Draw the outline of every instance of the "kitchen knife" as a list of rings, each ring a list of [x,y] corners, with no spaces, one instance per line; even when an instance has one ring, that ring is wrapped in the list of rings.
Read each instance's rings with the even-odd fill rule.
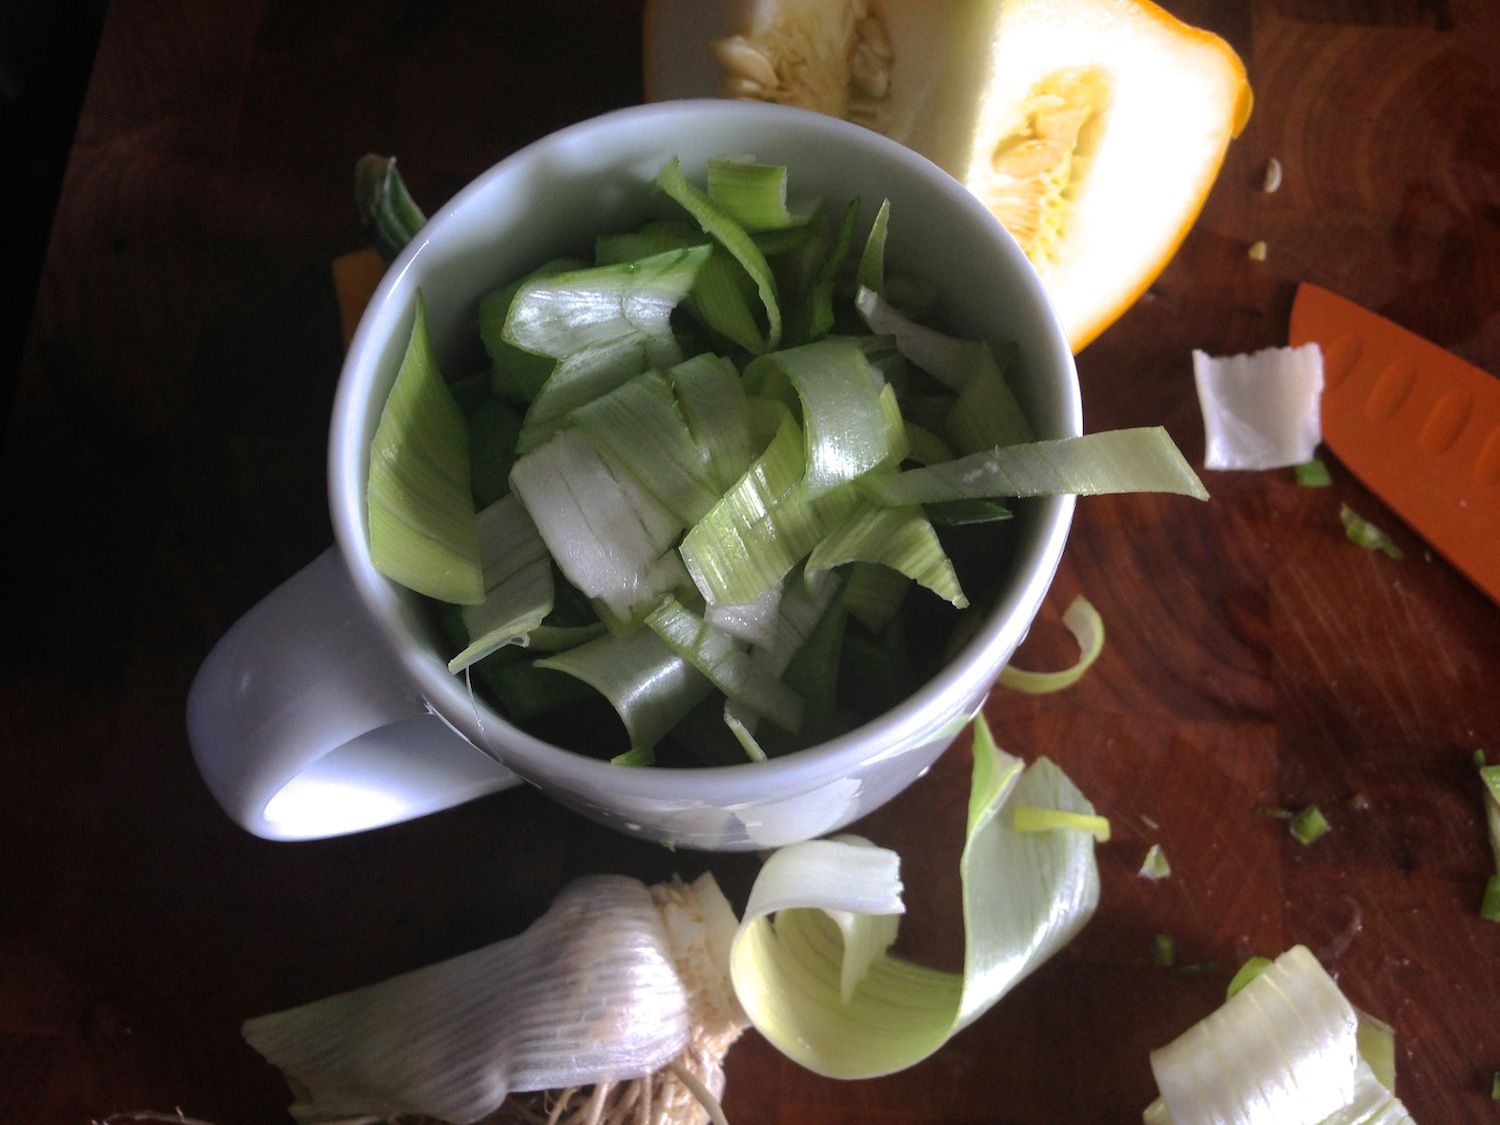
[[[1321,410],[1323,441],[1362,482],[1496,602],[1500,604],[1500,379],[1388,320],[1327,290],[1305,283],[1300,285],[1293,305],[1289,335],[1292,346],[1316,341],[1323,351],[1325,380]]]

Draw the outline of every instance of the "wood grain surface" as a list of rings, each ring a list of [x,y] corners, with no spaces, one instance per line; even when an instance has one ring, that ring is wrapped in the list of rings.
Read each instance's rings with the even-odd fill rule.
[[[182,719],[186,685],[209,646],[242,612],[330,541],[323,480],[326,427],[342,347],[328,263],[363,242],[349,200],[352,161],[366,150],[397,153],[415,197],[434,206],[506,153],[565,124],[641,99],[639,10],[633,3],[114,1],[110,6],[56,217],[5,443],[0,911],[0,1121],[63,1125],[149,1107],[223,1124],[285,1121],[286,1087],[238,1036],[241,1020],[422,965],[520,931],[573,875],[612,870],[651,879],[712,869],[741,903],[757,860],[668,851],[608,833],[523,790],[369,835],[294,846],[243,834],[214,805],[190,762]],[[1105,653],[1077,688],[1042,700],[995,693],[987,712],[1004,747],[1057,760],[1112,820],[1099,914],[1077,941],[931,1060],[886,1080],[842,1084],[806,1074],[749,1033],[729,1056],[727,1110],[736,1123],[1131,1122],[1154,1095],[1147,1055],[1217,1006],[1239,961],[1305,942],[1335,974],[1352,1002],[1396,1025],[1400,1095],[1422,1123],[1496,1121],[1489,1076],[1500,1067],[1500,927],[1477,916],[1490,859],[1472,753],[1500,758],[1500,612],[1335,463],[1330,489],[1299,489],[1288,472],[1207,474],[1211,503],[1136,496],[1084,500],[1055,589],[1025,651],[1037,663],[1067,655],[1059,613],[1077,591],[1096,603],[1110,631]],[[1164,423],[1195,465],[1204,450],[1188,352],[1224,354],[1284,343],[1292,289],[1303,278],[1345,294],[1492,372],[1500,372],[1500,7],[1491,0],[1175,0],[1168,9],[1227,38],[1246,61],[1257,102],[1198,224],[1148,295],[1079,357],[1088,430]],[[956,871],[969,765],[963,740],[924,778],[858,829],[902,854],[910,900],[901,949],[949,968],[962,956]],[[1337,520],[1341,501],[1388,529],[1406,554],[1399,563],[1348,544]],[[1321,806],[1334,830],[1305,848],[1257,806]],[[1173,934],[1181,959],[1214,965],[1190,975],[1152,965],[1155,933]],[[1136,877],[1146,846],[1161,842],[1174,870],[1161,884]],[[1259,190],[1270,156],[1286,168],[1279,192]]]

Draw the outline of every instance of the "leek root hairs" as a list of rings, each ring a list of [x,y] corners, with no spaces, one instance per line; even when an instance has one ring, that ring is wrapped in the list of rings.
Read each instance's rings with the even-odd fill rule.
[[[590,1086],[512,1095],[497,1112],[479,1125],[729,1125],[718,1100],[724,1089],[723,1056],[731,1041],[698,1040],[660,1070],[639,1078],[620,1082],[604,1082]]]

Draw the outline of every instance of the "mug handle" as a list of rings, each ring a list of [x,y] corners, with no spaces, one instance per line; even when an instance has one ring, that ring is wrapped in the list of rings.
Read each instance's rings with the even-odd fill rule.
[[[232,819],[257,836],[277,840],[326,838],[399,823],[517,785],[521,778],[472,745],[429,709],[368,617],[337,548],[331,547],[252,608],[215,645],[196,674],[187,699],[187,728],[193,756],[212,794]]]

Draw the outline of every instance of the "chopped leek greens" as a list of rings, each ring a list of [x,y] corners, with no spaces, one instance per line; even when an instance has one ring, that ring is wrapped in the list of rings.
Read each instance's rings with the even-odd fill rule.
[[[1270,959],[1259,956],[1251,956],[1239,969],[1229,983],[1226,990],[1226,999],[1233,997],[1268,967],[1272,964]]]
[[[1158,842],[1149,846],[1138,873],[1140,877],[1153,881],[1158,881],[1166,878],[1171,874],[1171,869],[1163,849]]]
[[[1397,547],[1388,534],[1372,523],[1357,514],[1346,502],[1340,506],[1340,518],[1349,541],[1366,550],[1379,550],[1393,560],[1403,559],[1403,552]]]
[[[690,183],[683,173],[675,156],[659,172],[655,183],[691,215],[705,234],[709,235],[742,266],[754,285],[762,303],[767,326],[763,335],[749,342],[749,351],[760,353],[774,350],[780,342],[782,326],[781,311],[773,277],[764,255],[739,223],[704,192]]]
[[[1013,811],[1013,831],[1025,833],[1065,830],[1087,832],[1100,842],[1107,842],[1110,838],[1110,825],[1108,819],[1101,816],[1029,806],[1017,806]]]
[[[707,163],[707,197],[746,231],[754,233],[788,228],[808,220],[809,213],[794,213],[787,205],[787,171],[785,167],[759,164],[748,160],[714,159]]]
[[[451,604],[476,605],[485,599],[471,480],[467,425],[439,371],[428,332],[424,304],[419,293],[410,340],[372,440],[368,486],[371,560],[380,572],[415,591]]]
[[[1160,428],[1037,442],[1014,393],[1021,360],[1009,342],[959,339],[924,322],[942,294],[930,281],[890,272],[886,253],[891,207],[885,200],[861,237],[860,200],[804,200],[789,194],[787,169],[736,158],[711,161],[705,191],[671,158],[654,179],[653,215],[635,229],[599,233],[591,261],[559,257],[499,283],[477,303],[478,336],[490,365],[448,384],[440,375],[420,296],[405,356],[372,445],[368,494],[372,559],[384,575],[431,599],[455,652],[449,668],[532,732],[623,766],[725,764],[792,752],[872,720],[936,671],[942,638],[922,619],[969,606],[971,580],[988,599],[1003,568],[1004,535],[964,529],[990,523],[1001,534],[1013,497],[1155,489],[1205,497],[1201,483]],[[366,157],[357,171],[362,211],[386,252],[396,252],[424,222],[389,161]],[[1079,811],[1021,807],[1010,832],[1107,837],[1107,821]],[[1072,670],[1043,675],[1006,670],[1009,681],[1058,685],[1080,676],[1103,642],[1096,614],[1079,634],[1083,657]]]
[[[1292,836],[1304,845],[1309,845],[1331,830],[1330,826],[1321,811],[1315,805],[1306,807],[1295,815],[1289,823],[1289,830]]]
[[[1152,947],[1152,959],[1155,964],[1163,968],[1173,968],[1176,960],[1176,953],[1175,940],[1169,934],[1157,934],[1153,936]]]
[[[1481,916],[1486,920],[1500,922],[1500,765],[1486,765],[1483,751],[1477,751],[1475,757],[1484,791],[1484,800],[1489,839],[1497,871],[1488,879],[1480,910]]]
[[[873,223],[857,269],[856,284],[877,294],[883,293],[885,284],[884,255],[890,212],[890,203],[888,199],[882,203]]]
[[[1300,486],[1318,488],[1331,486],[1332,481],[1331,476],[1325,462],[1315,457],[1308,461],[1300,463],[1294,466],[1294,472],[1296,481]]]
[[[1482,918],[1489,921],[1500,922],[1500,874],[1490,875],[1482,900],[1480,912]]]
[[[1043,673],[1028,671],[1008,665],[1002,670],[998,682],[1002,687],[1029,694],[1046,694],[1062,690],[1077,682],[1102,652],[1104,641],[1104,628],[1102,619],[1091,603],[1079,594],[1064,612],[1063,623],[1074,636],[1080,646],[1080,658],[1072,667],[1057,672]]]

